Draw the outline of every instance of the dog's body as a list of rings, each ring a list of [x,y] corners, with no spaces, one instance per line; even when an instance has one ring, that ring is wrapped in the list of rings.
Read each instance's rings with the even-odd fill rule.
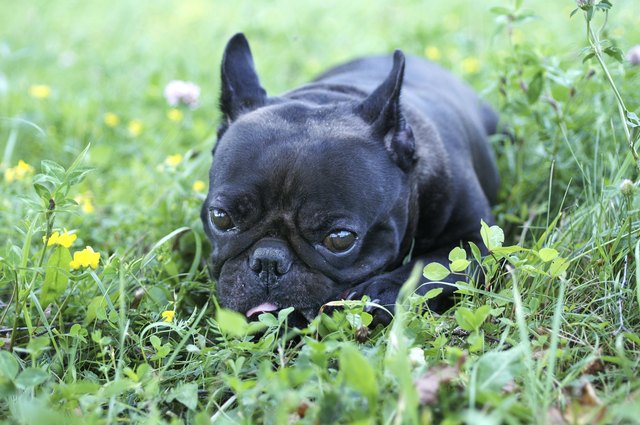
[[[345,297],[358,298],[365,294],[380,304],[391,306],[416,261],[446,263],[449,250],[471,240],[479,244],[480,219],[491,222],[490,203],[495,199],[499,176],[486,138],[496,130],[497,115],[480,101],[473,91],[438,66],[417,58],[406,59],[399,50],[392,56],[365,58],[334,68],[309,84],[278,97],[267,97],[258,80],[247,41],[240,33],[230,40],[223,57],[221,107],[224,116],[210,174],[210,190],[201,215],[211,243],[213,272],[221,305],[251,315],[292,306],[307,320],[316,315],[323,303]],[[450,306],[449,297],[455,286],[434,284],[420,286],[421,293],[439,285],[446,291],[429,305],[438,311]],[[412,262],[402,264],[413,245]]]

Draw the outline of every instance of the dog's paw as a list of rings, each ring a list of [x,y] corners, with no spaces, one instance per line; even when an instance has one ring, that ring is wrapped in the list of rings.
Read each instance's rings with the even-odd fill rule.
[[[350,289],[344,293],[344,299],[351,300],[357,300],[366,295],[369,300],[364,310],[373,316],[373,320],[369,327],[373,328],[379,324],[388,325],[392,319],[396,300],[401,285],[394,279],[383,275],[377,276]]]

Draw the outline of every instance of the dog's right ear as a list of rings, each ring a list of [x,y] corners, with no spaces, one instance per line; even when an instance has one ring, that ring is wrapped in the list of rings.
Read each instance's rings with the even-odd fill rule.
[[[248,41],[242,33],[238,33],[230,39],[225,49],[221,66],[221,84],[220,109],[224,116],[224,124],[228,125],[242,114],[258,108],[265,104],[267,97],[266,92],[261,86],[257,75]]]

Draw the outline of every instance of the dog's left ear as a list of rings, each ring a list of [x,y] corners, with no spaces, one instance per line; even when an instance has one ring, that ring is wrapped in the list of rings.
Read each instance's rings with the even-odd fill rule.
[[[400,94],[403,81],[405,64],[405,55],[399,50],[395,50],[393,57],[393,68],[383,83],[357,107],[357,113],[367,122],[371,124],[375,133],[384,139],[385,146],[391,157],[403,170],[408,171],[415,162],[415,143],[412,130],[403,115],[400,104]]]
[[[258,108],[265,104],[267,97],[266,92],[261,86],[257,75],[248,41],[242,33],[238,33],[230,39],[225,49],[221,66],[221,83],[220,110],[224,114],[225,124],[229,124],[242,114]]]

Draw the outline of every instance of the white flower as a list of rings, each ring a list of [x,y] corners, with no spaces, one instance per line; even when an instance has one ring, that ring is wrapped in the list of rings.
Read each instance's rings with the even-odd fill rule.
[[[624,179],[621,183],[619,187],[620,192],[625,196],[628,197],[632,195],[634,191],[635,187],[632,181],[628,179]]]
[[[200,87],[191,82],[178,80],[171,80],[166,86],[164,90],[164,96],[171,107],[172,106],[176,106],[181,103],[195,109],[198,104],[200,93]]]
[[[629,50],[626,57],[629,62],[633,65],[640,65],[640,45],[636,45]]]
[[[412,366],[424,366],[426,363],[425,359],[424,352],[421,348],[417,347],[412,347],[409,351],[409,359]]]

